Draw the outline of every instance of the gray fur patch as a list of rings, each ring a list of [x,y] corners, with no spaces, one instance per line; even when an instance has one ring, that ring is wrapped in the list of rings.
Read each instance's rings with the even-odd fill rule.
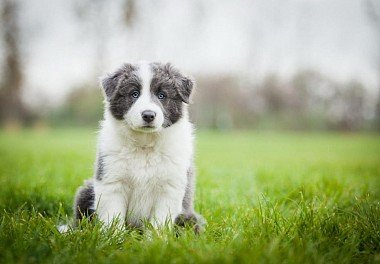
[[[96,169],[95,176],[96,180],[102,181],[104,174],[104,157],[99,153],[98,152],[97,158]]]
[[[195,172],[193,164],[188,170],[187,173],[187,182],[185,194],[182,202],[183,212],[186,213],[190,213],[194,211],[193,204],[195,188]]]
[[[102,85],[110,105],[110,110],[112,114],[115,118],[119,120],[123,119],[124,114],[127,112],[136,100],[130,95],[135,91],[141,91],[141,81],[136,73],[138,68],[134,65],[129,64],[125,64],[114,73],[108,76],[102,81]]]
[[[74,207],[74,211],[75,219],[80,220],[84,217],[91,217],[94,213],[94,204],[95,196],[93,182],[92,180],[87,180],[78,190],[75,197]]]
[[[155,101],[162,107],[164,114],[165,119],[163,127],[168,127],[178,121],[182,117],[183,109],[183,102],[189,103],[189,99],[193,86],[193,82],[189,79],[183,75],[169,63],[165,64],[159,63],[150,63],[153,73],[151,84],[151,92]],[[156,95],[160,92],[166,93],[166,98],[162,100],[158,99]]]

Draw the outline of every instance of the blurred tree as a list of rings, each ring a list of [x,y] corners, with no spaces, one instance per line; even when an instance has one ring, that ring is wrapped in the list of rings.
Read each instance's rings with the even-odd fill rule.
[[[2,26],[1,29],[3,45],[5,56],[4,66],[2,64],[3,72],[0,93],[0,120],[3,125],[18,125],[22,124],[26,121],[27,117],[21,98],[22,76],[21,64],[20,45],[19,14],[19,9],[18,2],[14,0],[1,0],[1,22]]]
[[[137,16],[136,4],[135,0],[124,0],[123,14],[124,22],[127,27],[133,27],[134,24]]]
[[[290,123],[295,128],[304,130],[323,126],[318,118],[322,113],[318,110],[320,102],[317,91],[320,89],[321,75],[314,71],[307,70],[296,73],[288,85],[283,85],[288,88],[284,95],[284,100],[286,103],[286,110],[288,117],[292,117]]]
[[[260,90],[259,89],[259,93],[263,98],[266,104],[266,107],[269,112],[278,113],[282,111],[284,107],[285,101],[284,103],[284,98],[280,82],[276,75],[270,75],[265,78]]]
[[[344,130],[358,130],[363,127],[364,115],[365,89],[362,84],[356,81],[352,81],[346,85],[344,89],[342,99],[345,101],[343,114],[340,123],[341,124],[340,128]]]
[[[376,41],[377,41],[376,46],[378,50],[376,51],[377,53],[375,57],[376,57],[376,64],[378,75],[378,81],[379,85],[378,90],[378,97],[376,105],[375,114],[375,120],[376,124],[375,124],[377,129],[380,130],[380,2],[377,0],[365,0],[365,6],[366,12],[370,22],[374,29]]]
[[[91,85],[84,85],[73,90],[68,96],[66,100],[65,104],[60,107],[49,112],[48,119],[49,119],[49,123],[55,126],[67,125],[72,126],[82,126],[86,125],[94,127],[101,119],[103,110],[102,97],[101,90],[97,87],[95,87]]]
[[[191,109],[192,116],[196,121],[197,126],[208,127],[214,129],[224,129],[244,127],[246,128],[252,126],[254,119],[253,111],[249,107],[249,101],[251,96],[248,89],[243,89],[236,76],[224,75],[220,75],[216,76],[197,76],[197,86],[201,88],[196,90],[194,100],[195,104]]]

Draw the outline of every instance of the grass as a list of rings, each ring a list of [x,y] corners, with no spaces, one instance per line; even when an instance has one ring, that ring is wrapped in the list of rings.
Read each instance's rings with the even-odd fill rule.
[[[83,223],[82,229],[68,234],[57,233],[56,225],[72,215],[71,209],[74,192],[81,182],[92,175],[96,136],[93,131],[61,129],[43,133],[25,131],[14,134],[0,132],[0,263],[72,263],[105,262],[109,263],[208,262],[229,263],[233,262],[296,263],[380,263],[380,135],[371,134],[233,132],[228,133],[198,132],[196,161],[198,172],[196,208],[208,221],[207,231],[198,237],[186,229],[178,239],[171,230],[161,230],[148,236],[135,231],[117,232],[113,229],[103,231],[98,224]]]

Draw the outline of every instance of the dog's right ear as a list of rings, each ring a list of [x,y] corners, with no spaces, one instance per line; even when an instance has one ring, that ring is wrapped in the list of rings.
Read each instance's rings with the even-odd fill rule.
[[[109,75],[108,75],[102,79],[101,84],[105,94],[106,99],[109,100],[110,100],[117,89],[117,87],[119,83],[120,78],[122,75],[122,71],[119,70],[114,73]]]
[[[111,99],[117,90],[119,85],[123,79],[128,78],[132,73],[136,69],[134,65],[129,63],[125,63],[124,65],[115,72],[111,74],[108,75],[101,80],[101,84],[104,91],[105,97],[108,101]]]

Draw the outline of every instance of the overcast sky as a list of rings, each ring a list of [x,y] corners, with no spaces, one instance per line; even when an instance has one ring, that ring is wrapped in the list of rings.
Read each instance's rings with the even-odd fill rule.
[[[377,46],[374,35],[361,0],[274,0],[204,1],[196,0],[170,1],[166,0],[154,1],[139,0],[136,7],[137,13],[135,22],[132,28],[127,28],[124,23],[121,8],[123,0],[107,1],[100,9],[98,14],[94,8],[89,8],[86,17],[78,17],[74,4],[82,1],[64,0],[26,0],[21,2],[21,17],[23,34],[22,47],[24,51],[25,93],[28,101],[37,96],[49,98],[53,102],[60,101],[71,88],[85,82],[95,82],[97,76],[113,70],[124,62],[143,60],[170,61],[191,74],[203,74],[232,73],[258,80],[269,73],[276,73],[285,78],[291,76],[295,71],[305,68],[318,70],[330,77],[340,81],[358,79],[375,91],[377,80],[375,67]],[[99,58],[97,50],[101,50],[104,56]]]

